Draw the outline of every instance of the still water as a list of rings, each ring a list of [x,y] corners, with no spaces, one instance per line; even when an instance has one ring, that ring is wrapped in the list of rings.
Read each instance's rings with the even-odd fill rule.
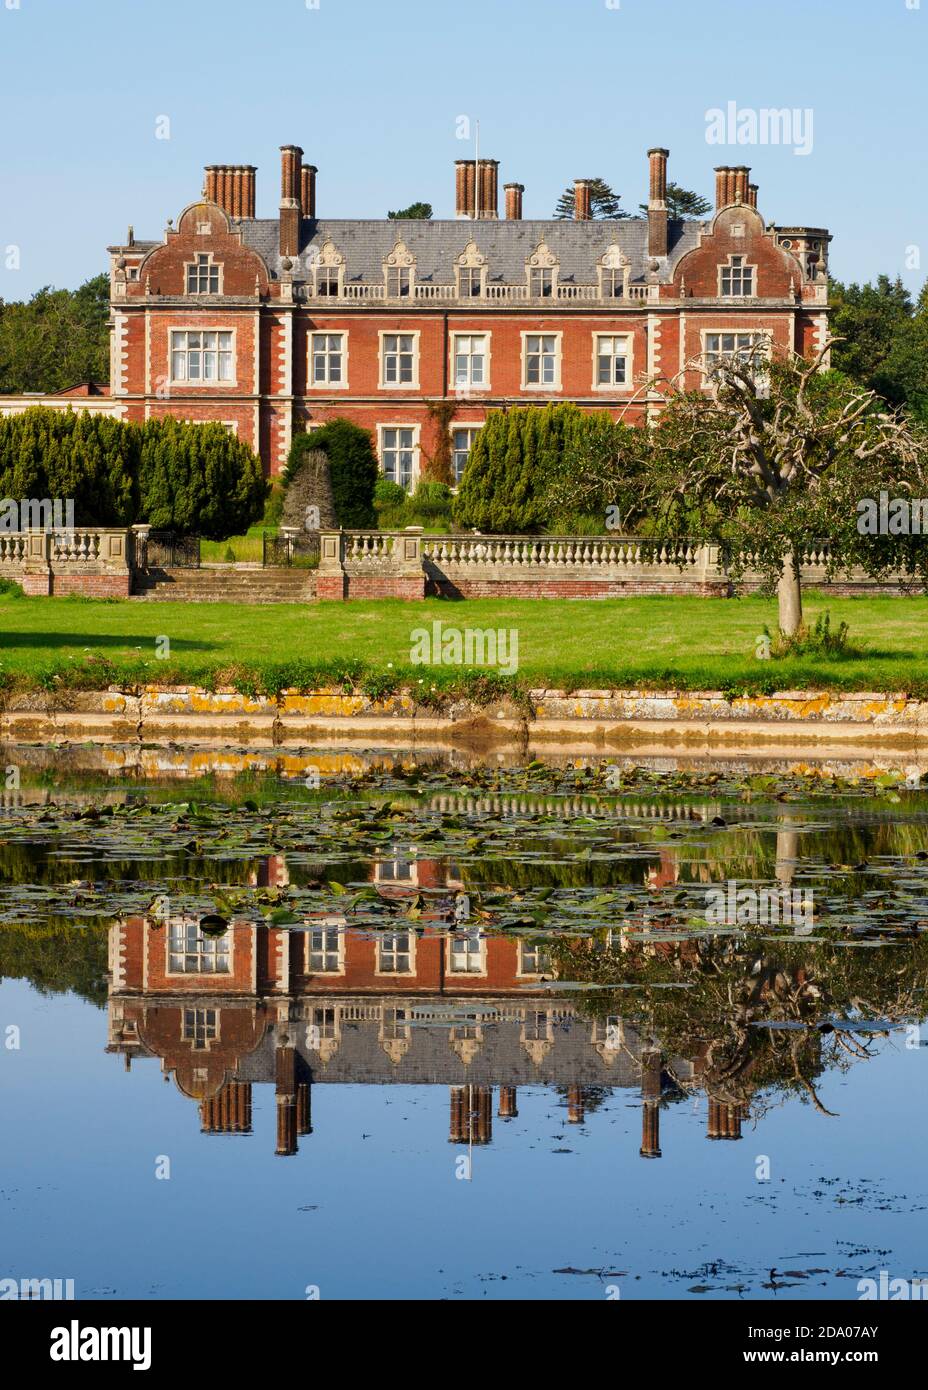
[[[0,761],[20,769],[0,814],[0,1075],[0,1278],[73,1279],[76,1298],[859,1299],[861,1279],[928,1277],[925,1081],[928,1047],[928,796],[893,767],[569,759],[527,764],[389,756],[203,754],[5,749]]]

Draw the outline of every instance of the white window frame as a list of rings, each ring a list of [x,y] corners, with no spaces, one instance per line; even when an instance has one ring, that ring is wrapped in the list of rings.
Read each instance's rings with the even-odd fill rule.
[[[455,457],[457,451],[455,447],[455,434],[462,431],[475,435],[483,428],[483,422],[453,422],[450,429],[451,439],[451,466],[454,477],[453,488],[459,486],[460,480],[457,476]],[[468,450],[468,457],[473,445],[473,439],[471,439]]]
[[[519,940],[518,945],[518,960],[517,977],[537,979],[551,970],[550,953],[550,948],[540,943],[532,943]],[[547,951],[549,955],[548,965],[534,970],[525,968],[525,956],[528,950],[533,950],[536,954]]]
[[[522,346],[521,356],[522,360],[522,390],[534,393],[551,393],[560,392],[562,388],[562,331],[547,331],[523,330],[521,334]],[[551,383],[542,382],[528,383],[528,340],[535,337],[555,339],[555,380]]]
[[[169,380],[171,385],[180,387],[236,389],[238,385],[237,374],[238,357],[237,352],[237,329],[217,326],[184,326],[170,326],[168,332]],[[192,334],[203,336],[210,333],[227,334],[231,337],[231,361],[233,376],[229,379],[209,379],[202,377],[193,379],[188,376],[179,378],[174,376],[175,334],[183,334],[187,339]],[[190,346],[184,348],[185,355],[191,351]],[[217,369],[219,349],[217,337]],[[195,349],[203,353],[204,349]]]
[[[345,265],[325,264],[317,262],[314,267],[314,298],[328,300],[339,299],[343,297],[343,290]],[[335,276],[336,288],[335,293],[323,292],[319,289],[324,275],[327,285],[331,282],[333,271]]]
[[[379,390],[394,392],[400,391],[411,392],[419,390],[421,330],[379,330]],[[413,379],[409,382],[387,382],[386,377],[386,339],[393,338],[411,337],[413,341],[412,355],[413,359],[412,367]]]
[[[746,256],[740,253],[730,253],[726,264],[718,266],[718,297],[728,302],[733,301],[749,301],[757,298],[757,265],[748,263]],[[749,273],[751,278],[751,292],[747,294],[726,293],[723,288],[723,279],[726,272],[732,272],[735,268],[733,263],[737,258],[741,263],[740,270],[743,281],[744,276]]]
[[[633,388],[634,373],[633,366],[633,353],[634,335],[630,332],[598,332],[593,333],[593,375],[592,380],[593,390],[599,393],[612,394],[630,392]],[[599,382],[600,344],[605,339],[613,340],[624,339],[626,346],[625,356],[626,366],[625,383],[603,383]],[[615,353],[611,359],[614,367]]]
[[[182,1026],[182,1041],[192,1044],[192,1051],[209,1051],[212,1045],[221,1041],[221,1009],[214,1005],[205,1005],[194,1003],[183,1005]],[[211,1022],[204,1016],[204,1035],[201,1039],[198,1035],[198,1021],[200,1015],[206,1016],[212,1014],[213,1018]],[[188,1015],[193,1015],[193,1030],[188,1034]],[[211,1037],[207,1031],[211,1026],[213,1030]]]
[[[491,377],[491,362],[492,336],[489,330],[476,329],[472,332],[465,330],[454,330],[450,335],[450,346],[449,378],[452,393],[456,395],[469,395],[490,390]],[[457,343],[459,339],[473,339],[482,338],[485,344],[483,355],[484,361],[484,380],[476,384],[471,380],[460,385],[457,380]],[[472,354],[467,357],[470,364]]]
[[[186,978],[231,979],[233,972],[234,939],[230,930],[220,937],[210,937],[203,934],[195,920],[168,923],[165,935],[165,975],[172,978]],[[223,959],[227,968],[221,970],[209,969],[171,969],[171,956],[196,956],[199,961]],[[176,950],[173,945],[174,933],[181,931],[185,942],[191,928],[197,935],[196,950],[189,950],[184,946]]]
[[[307,332],[307,390],[327,392],[348,389],[349,333],[347,329],[329,330],[312,328]],[[335,382],[328,379],[328,361],[329,349],[325,351],[327,379],[321,383],[314,379],[315,358],[314,341],[315,337],[337,337],[341,338],[342,380]]]
[[[306,973],[312,975],[343,975],[345,971],[345,937],[343,919],[324,919],[313,924],[306,931]],[[333,931],[337,933],[336,942],[336,965],[333,969],[327,966],[317,967],[310,962],[313,951],[313,933],[321,932],[327,934]],[[322,950],[314,953],[326,957],[333,953],[323,944]]]
[[[702,365],[703,390],[715,390],[716,384],[713,375],[713,369],[708,364],[709,351],[707,344],[710,337],[727,334],[736,337],[750,337],[756,340],[760,340],[765,344],[767,360],[772,357],[773,339],[772,330],[768,328],[751,328],[724,326],[703,328],[700,334],[701,346],[700,361]],[[736,346],[734,352],[740,351]]]
[[[413,456],[412,471],[408,486],[410,492],[414,491],[420,477],[420,425],[412,422],[392,422],[378,425],[378,459],[382,476],[387,477],[384,460],[385,446],[384,437],[387,430],[410,430],[413,436],[412,449]],[[391,481],[399,481],[397,477]]]
[[[478,302],[486,297],[487,265],[472,264],[470,265],[456,265],[457,280],[456,291],[458,299],[465,303]],[[477,294],[469,294],[465,296],[462,291],[462,284],[465,277],[469,280],[476,273],[479,283],[479,289]]]
[[[416,945],[417,939],[414,927],[409,927],[386,931],[382,934],[378,933],[376,944],[376,965],[375,974],[393,978],[412,976],[416,974]],[[408,940],[408,947],[406,953],[409,963],[406,969],[388,969],[383,966],[384,942],[385,937],[395,937],[399,935],[406,935]],[[397,953],[395,949],[391,952],[395,958]]]
[[[217,296],[223,294],[223,264],[215,260],[212,252],[198,252],[194,254],[194,260],[186,262],[184,267],[185,275],[184,282],[186,295],[200,298]],[[217,289],[191,290],[189,286],[190,272],[195,270],[198,274],[202,268],[201,263],[205,260],[209,278],[215,270],[217,279]]]
[[[460,931],[450,935],[446,943],[446,974],[462,978],[470,978],[486,976],[487,972],[487,937],[482,931]],[[453,949],[456,944],[460,945],[464,941],[472,942],[476,941],[478,947],[477,958],[480,967],[476,969],[460,970],[454,968],[454,956]],[[470,959],[473,953],[469,952],[467,958]]]

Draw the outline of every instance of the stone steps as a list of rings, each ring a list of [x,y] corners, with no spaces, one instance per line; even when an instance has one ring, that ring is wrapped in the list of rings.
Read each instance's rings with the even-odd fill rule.
[[[268,568],[242,569],[232,566],[213,566],[200,569],[163,569],[136,576],[132,600],[151,602],[224,602],[258,604],[306,602],[315,598],[315,571],[297,568]]]

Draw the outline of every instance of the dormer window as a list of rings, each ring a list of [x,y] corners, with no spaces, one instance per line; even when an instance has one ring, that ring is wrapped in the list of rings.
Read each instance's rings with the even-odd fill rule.
[[[414,298],[415,290],[415,259],[402,241],[398,241],[391,252],[384,260],[385,292],[388,300],[401,300]]]
[[[319,266],[316,275],[316,295],[322,297],[338,297],[339,292],[340,274],[339,268],[334,266]]]
[[[724,298],[751,298],[755,293],[754,284],[755,267],[746,264],[746,257],[739,255],[731,255],[728,264],[720,268],[720,295]]]
[[[558,263],[556,257],[542,240],[526,262],[528,292],[530,299],[552,299],[557,297]]]
[[[531,298],[548,298],[553,297],[554,289],[554,280],[553,271],[548,268],[531,268],[529,274],[529,290]]]
[[[475,241],[469,241],[463,253],[456,260],[455,266],[457,277],[458,298],[463,299],[475,299],[484,297],[487,271],[486,258],[480,252]]]
[[[220,293],[220,266],[213,263],[211,254],[198,254],[195,261],[186,267],[186,292],[190,294],[203,295],[216,294]]]
[[[403,267],[387,267],[387,297],[391,299],[409,298],[411,296],[412,280],[410,269]]]
[[[600,297],[605,300],[624,299],[627,295],[627,288],[630,269],[628,259],[617,243],[613,243],[597,263],[597,269],[600,285]]]
[[[328,239],[317,253],[314,247],[310,254],[310,265],[314,271],[315,293],[317,297],[337,298],[341,296],[345,270],[345,259],[332,242]]]

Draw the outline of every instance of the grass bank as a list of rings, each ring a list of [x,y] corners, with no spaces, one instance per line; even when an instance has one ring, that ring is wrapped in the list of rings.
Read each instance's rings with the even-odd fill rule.
[[[412,666],[411,631],[440,620],[445,627],[508,629],[518,634],[518,673],[512,678],[485,671],[481,683],[494,699],[500,687],[721,689],[732,695],[801,688],[894,691],[928,698],[928,598],[806,598],[807,621],[829,610],[833,626],[847,621],[856,655],[757,660],[755,644],[765,627],[776,630],[776,604],[758,596],[728,601],[687,597],[643,598],[600,601],[389,601],[312,605],[154,604],[78,599],[33,599],[0,594],[0,687],[100,688],[115,682],[230,684],[244,690],[271,693],[288,686],[307,688],[326,679],[384,694],[406,680],[422,686],[424,694],[464,688],[478,679],[457,666]]]

